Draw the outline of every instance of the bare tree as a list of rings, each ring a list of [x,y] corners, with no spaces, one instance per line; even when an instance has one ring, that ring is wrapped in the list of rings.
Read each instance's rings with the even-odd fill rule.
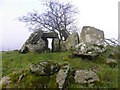
[[[28,29],[36,30],[51,31],[58,33],[58,34],[60,38],[60,40],[66,39],[67,38],[63,35],[62,31],[66,32],[66,33],[70,32],[71,28],[74,27],[75,27],[75,19],[76,21],[75,14],[77,13],[77,9],[73,8],[75,7],[69,3],[66,4],[60,3],[56,1],[52,2],[54,1],[48,1],[50,2],[46,2],[44,5],[46,8],[45,12],[41,14],[40,14],[36,11],[34,9],[34,12],[29,13],[25,16],[19,17],[19,21],[26,22],[28,27],[30,28]]]

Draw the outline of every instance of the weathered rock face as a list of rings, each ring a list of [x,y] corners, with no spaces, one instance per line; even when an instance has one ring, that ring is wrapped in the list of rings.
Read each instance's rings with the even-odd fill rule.
[[[104,42],[104,32],[100,30],[93,27],[88,26],[84,26],[80,35],[80,42],[88,43],[95,44],[103,44]]]
[[[34,52],[41,52],[45,50],[45,41],[44,43],[43,39],[40,38],[36,44],[28,44],[26,45],[29,51]]]
[[[62,66],[58,73],[56,77],[56,82],[58,83],[59,87],[60,89],[61,87],[61,89],[65,87],[66,83],[66,82],[70,68],[69,65],[65,65],[63,66]]]
[[[32,72],[38,75],[51,75],[55,73],[56,71],[57,73],[59,69],[59,65],[56,63],[51,62],[47,61],[45,61],[43,62],[31,65],[30,68],[31,72]]]
[[[32,33],[25,43],[24,44],[20,50],[21,53],[25,53],[29,51],[33,52],[36,51],[34,52],[38,51],[36,52],[42,52],[43,51],[45,47],[45,43],[41,37],[42,37],[43,33],[42,31],[37,31],[33,33]]]
[[[19,52],[23,53],[27,53],[28,51],[35,52],[42,52],[46,50],[48,50],[48,42],[47,38],[50,38],[55,39],[55,43],[54,41],[55,45],[57,43],[56,41],[57,39],[55,38],[58,38],[58,34],[54,32],[50,32],[36,31],[37,32],[33,32],[27,40],[19,51]],[[59,48],[58,44],[57,46],[55,46],[55,51],[56,51],[58,45]],[[51,45],[54,46],[54,44]]]
[[[70,34],[66,40],[65,43],[66,49],[68,50],[74,47],[78,44],[79,44],[79,36],[77,32],[73,32],[75,33]]]
[[[74,78],[76,83],[84,84],[87,83],[93,83],[100,80],[99,79],[99,78],[97,74],[91,70],[77,70],[75,73],[75,77]]]
[[[60,41],[60,51],[67,51],[65,44],[66,44],[65,41]]]
[[[88,56],[94,57],[105,51],[105,47],[103,45],[99,45],[87,43],[81,43],[77,45],[76,45],[73,51],[73,54],[77,55]]]
[[[25,43],[26,44],[30,44],[28,43],[32,44],[36,44],[42,36],[43,35],[43,31],[35,31],[37,32],[33,32],[30,36]]]
[[[60,50],[60,42],[58,38],[54,38],[52,42],[52,50],[55,52]]]

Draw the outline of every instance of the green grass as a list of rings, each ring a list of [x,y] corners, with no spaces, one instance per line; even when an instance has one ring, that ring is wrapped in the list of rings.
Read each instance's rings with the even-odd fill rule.
[[[115,67],[109,67],[109,66],[105,64],[105,59],[107,56],[109,52],[109,49],[108,51],[102,54],[93,60],[91,61],[92,60],[83,59],[79,57],[73,58],[71,58],[68,56],[72,54],[69,52],[62,52],[46,53],[34,53],[30,52],[25,54],[22,54],[17,51],[10,51],[2,52],[2,75],[5,76],[13,72],[18,71],[22,71],[26,69],[28,69],[31,64],[47,60],[49,60],[57,62],[62,65],[64,63],[70,63],[72,70],[79,69],[89,69],[94,66],[98,67],[100,69],[98,73],[98,74],[100,78],[100,82],[99,82],[94,86],[89,86],[89,85],[86,87],[103,87],[107,88],[108,87],[113,88],[117,88],[118,86],[118,65]],[[70,88],[85,88],[86,86],[78,84],[76,84],[71,77],[70,75],[69,80],[70,81],[72,79],[72,81],[69,85]],[[49,83],[48,87],[56,87],[55,82],[55,78],[56,74],[54,75],[53,75],[49,81]],[[29,75],[27,77],[29,81],[29,82],[27,82],[23,80],[23,82],[30,86],[30,80],[33,82],[36,82],[31,80],[34,80],[30,78],[33,76]],[[36,79],[41,80],[41,78],[37,78],[36,76]]]

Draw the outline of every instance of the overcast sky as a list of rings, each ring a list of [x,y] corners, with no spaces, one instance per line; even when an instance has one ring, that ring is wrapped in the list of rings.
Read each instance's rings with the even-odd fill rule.
[[[33,11],[33,9],[41,11],[42,9],[40,0],[0,0],[0,45],[2,50],[9,50],[20,49],[20,48],[24,43],[29,36],[31,32],[28,31],[27,27],[25,27],[25,23],[17,21],[17,17],[24,15],[26,15],[28,11],[29,12]],[[70,2],[79,10],[78,20],[79,22],[78,26],[79,28],[79,32],[80,32],[83,26],[92,26],[104,31],[106,39],[107,38],[118,38],[118,1],[120,0],[59,0],[65,2],[69,1]]]

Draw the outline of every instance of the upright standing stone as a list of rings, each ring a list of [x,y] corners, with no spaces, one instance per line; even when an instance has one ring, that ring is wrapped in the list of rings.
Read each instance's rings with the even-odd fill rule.
[[[63,52],[67,50],[65,44],[66,44],[65,41],[61,40],[60,43],[60,51],[62,51]]]
[[[80,35],[80,42],[88,43],[95,44],[103,44],[104,42],[104,32],[100,30],[93,27],[88,26],[84,26]]]
[[[79,44],[79,36],[77,32],[73,32],[75,33],[70,34],[66,40],[65,45],[67,50],[68,50],[74,47]]]
[[[54,38],[52,41],[52,51],[57,52],[55,51],[59,51],[60,47],[60,42],[58,38]]]

